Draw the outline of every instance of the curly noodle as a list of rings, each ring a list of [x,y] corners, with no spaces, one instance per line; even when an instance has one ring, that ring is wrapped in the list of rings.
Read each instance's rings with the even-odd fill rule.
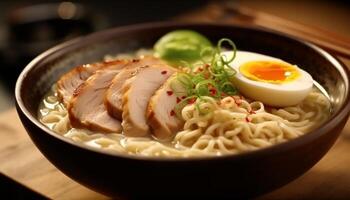
[[[108,134],[96,133],[86,130],[72,128],[70,124],[66,108],[58,100],[55,94],[56,90],[53,86],[53,92],[45,98],[39,113],[40,117],[40,121],[56,132],[77,142],[83,143],[91,146],[108,150],[132,154],[137,154],[147,156],[179,156],[184,157],[206,155],[219,155],[236,153],[253,150],[290,140],[306,133],[314,129],[321,124],[329,117],[330,109],[330,103],[324,95],[317,91],[312,92],[298,105],[290,107],[280,108],[273,108],[265,107],[263,103],[256,101],[251,101],[240,96],[236,96],[226,97],[218,101],[210,97],[205,97],[195,105],[194,103],[186,106],[182,109],[181,114],[185,122],[183,130],[177,133],[172,142],[166,144],[158,141],[152,138],[139,138],[125,137],[120,133]]]

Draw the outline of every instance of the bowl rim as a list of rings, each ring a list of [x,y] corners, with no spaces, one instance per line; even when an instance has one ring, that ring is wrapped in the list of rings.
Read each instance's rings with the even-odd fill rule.
[[[282,151],[286,151],[295,147],[308,143],[325,134],[330,130],[338,125],[343,119],[347,117],[350,111],[350,97],[349,90],[350,80],[349,82],[350,72],[346,65],[338,59],[319,47],[306,41],[301,40],[293,36],[280,32],[260,27],[237,24],[190,22],[174,22],[164,21],[162,22],[155,22],[136,24],[112,28],[96,32],[85,36],[81,36],[57,45],[45,51],[32,60],[22,71],[16,82],[15,93],[16,108],[18,113],[20,112],[33,124],[42,131],[54,138],[79,148],[106,156],[118,157],[120,158],[144,161],[167,162],[184,162],[193,161],[202,162],[215,161],[227,159],[234,160],[247,159],[275,154]],[[241,28],[275,35],[289,39],[308,47],[331,62],[338,71],[344,80],[346,87],[345,86],[346,97],[343,104],[339,110],[335,113],[333,117],[316,129],[303,135],[286,142],[269,146],[261,149],[233,154],[226,154],[218,156],[205,156],[183,157],[164,157],[137,155],[118,152],[114,152],[89,146],[82,143],[75,142],[72,140],[56,133],[39,121],[36,116],[31,115],[29,111],[24,105],[21,95],[21,90],[23,81],[31,70],[33,68],[47,58],[56,53],[63,52],[67,49],[92,44],[103,41],[105,38],[110,39],[113,35],[125,32],[133,32],[145,29],[158,28],[175,28],[180,26],[198,27],[202,26],[230,28]],[[60,54],[64,55],[65,53]]]

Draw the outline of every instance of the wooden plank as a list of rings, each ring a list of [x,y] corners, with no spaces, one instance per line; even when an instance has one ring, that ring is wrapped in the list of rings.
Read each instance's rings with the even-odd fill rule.
[[[224,3],[215,3],[215,2],[204,7],[184,14],[175,18],[175,20],[178,20],[194,22],[208,22],[230,24],[240,24],[261,27],[285,33],[318,45],[325,49],[331,53],[345,57],[350,59],[350,39],[339,35],[333,32],[321,28],[294,22],[290,20],[288,20],[262,12],[236,5],[234,2],[228,1],[224,1]]]
[[[66,176],[58,170],[42,155],[32,142],[21,124],[14,108],[0,115],[0,141],[2,141],[2,145],[0,147],[0,172],[10,177],[35,191],[40,193],[49,198],[58,199],[107,199],[107,197],[92,191],[78,184]]]

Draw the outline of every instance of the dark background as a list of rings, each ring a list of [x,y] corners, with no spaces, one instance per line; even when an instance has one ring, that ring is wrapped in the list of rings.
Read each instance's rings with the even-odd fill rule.
[[[208,2],[204,0],[194,0],[164,1],[160,0],[144,1],[140,0],[114,1],[98,1],[88,0],[67,2],[53,1],[20,1],[0,1],[0,87],[3,107],[0,104],[0,110],[13,104],[12,96],[16,78],[25,65],[36,56],[47,49],[57,44],[75,37],[108,28],[113,27],[144,22],[157,21],[165,20],[184,12],[204,5]]]

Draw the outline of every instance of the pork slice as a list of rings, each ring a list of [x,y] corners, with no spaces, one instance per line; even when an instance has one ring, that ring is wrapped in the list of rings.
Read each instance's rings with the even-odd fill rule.
[[[87,79],[94,73],[98,70],[104,67],[108,67],[116,65],[126,64],[128,62],[125,60],[114,60],[112,61],[95,63],[93,64],[87,64],[79,66],[76,67],[71,70],[62,76],[60,78],[57,83],[57,88],[58,96],[65,106],[68,106],[69,101],[73,95],[74,91]]]
[[[161,140],[168,140],[172,138],[176,133],[182,129],[183,125],[183,121],[176,116],[175,111],[175,107],[180,101],[182,96],[186,95],[185,91],[179,84],[176,91],[173,90],[172,84],[178,84],[174,80],[176,77],[176,72],[159,88],[151,98],[148,105],[147,112],[147,122],[150,128],[153,135],[157,138]]]
[[[104,104],[104,100],[105,94],[107,90],[110,85],[113,78],[124,68],[125,64],[126,63],[122,62],[117,65],[106,67],[97,71],[76,89],[71,99],[68,104],[68,108],[69,118],[71,123],[73,127],[80,128],[86,128],[92,131],[102,132],[106,133],[117,132],[121,132],[121,125],[120,121],[114,118],[108,114]]]
[[[123,119],[122,124],[124,135],[128,136],[137,137],[145,136],[149,134],[149,127],[146,120],[146,112],[149,100],[155,92],[176,70],[166,65],[162,64],[163,65],[149,65],[136,73],[133,77],[127,80],[123,86],[122,90],[123,90],[122,106],[123,110],[122,117]]]
[[[122,95],[123,97],[122,87],[126,80],[130,78],[135,74],[136,74],[138,69],[144,67],[148,65],[159,64],[163,64],[164,62],[157,58],[153,57],[145,57],[145,58],[137,60],[133,60],[133,62],[129,63],[119,74],[114,77],[110,86],[107,91],[105,98],[105,105],[109,114],[116,118],[120,120],[122,120]]]

